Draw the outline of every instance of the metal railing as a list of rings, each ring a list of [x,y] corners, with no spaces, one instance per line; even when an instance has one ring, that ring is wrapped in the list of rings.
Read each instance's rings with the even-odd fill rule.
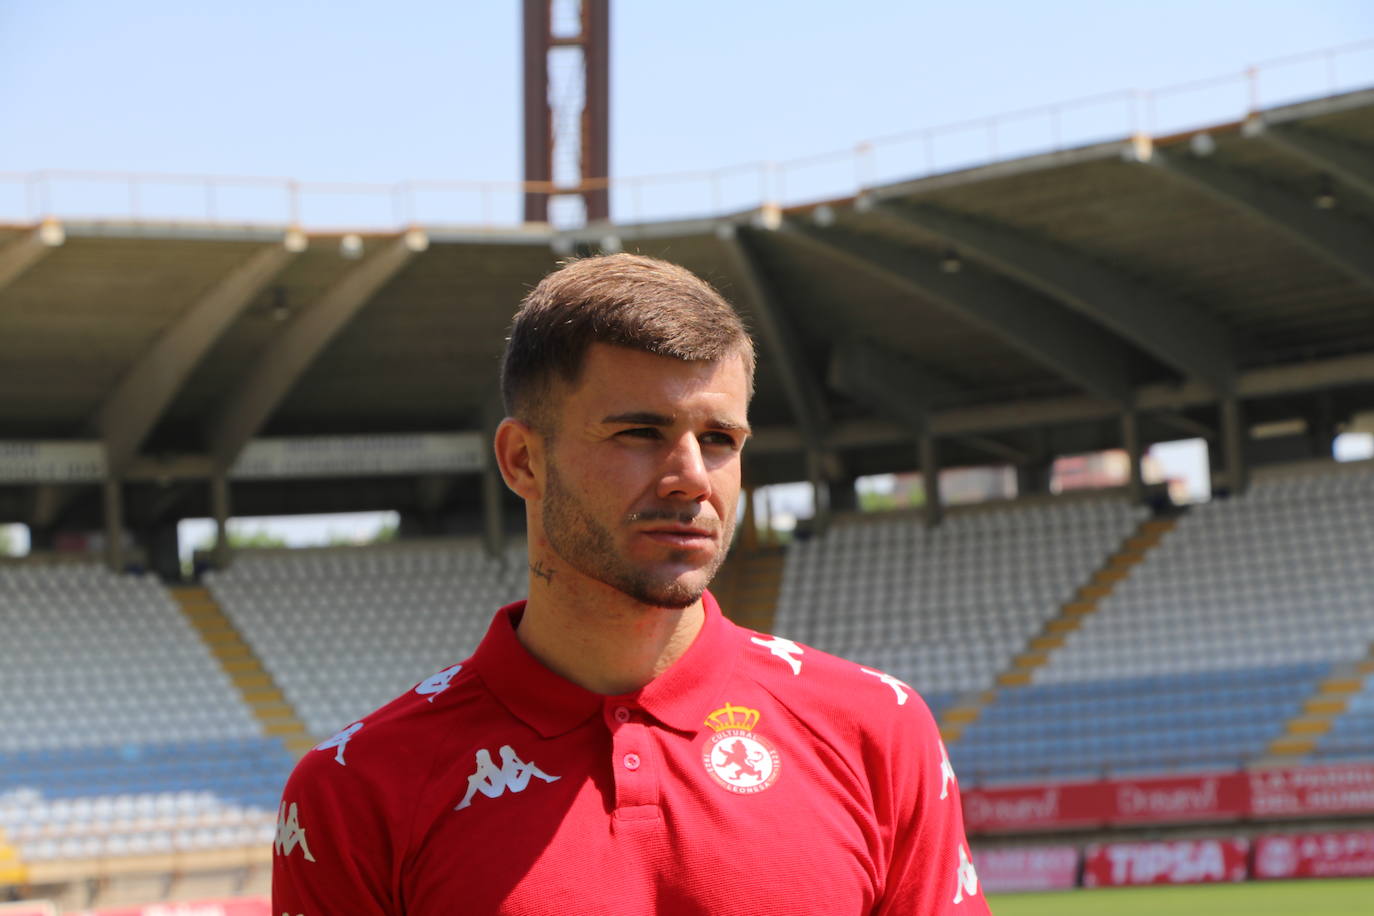
[[[874,138],[840,149],[777,162],[755,161],[715,169],[592,180],[575,186],[509,181],[404,181],[393,184],[316,182],[279,178],[55,170],[0,173],[0,221],[30,224],[47,218],[308,227],[317,231],[395,231],[410,225],[509,228],[518,227],[524,193],[561,193],[608,188],[616,222],[626,223],[723,215],[769,204],[782,206],[854,196],[868,187],[1145,134],[1172,134],[1241,119],[1263,108],[1374,86],[1374,39],[1267,61],[1239,72],[1150,90],[1123,90]]]

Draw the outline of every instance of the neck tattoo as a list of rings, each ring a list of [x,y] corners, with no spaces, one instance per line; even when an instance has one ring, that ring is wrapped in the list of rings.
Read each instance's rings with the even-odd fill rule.
[[[546,568],[541,560],[532,563],[528,565],[532,574],[550,584],[553,580],[555,571],[550,568]]]

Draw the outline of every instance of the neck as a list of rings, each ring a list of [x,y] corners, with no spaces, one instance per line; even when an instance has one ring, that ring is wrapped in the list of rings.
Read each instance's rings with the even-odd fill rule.
[[[636,691],[664,672],[686,652],[704,624],[705,613],[702,599],[682,610],[647,606],[598,581],[574,579],[572,571],[565,568],[551,580],[534,559],[530,576],[529,597],[516,636],[531,654],[552,671],[596,694],[615,695]]]

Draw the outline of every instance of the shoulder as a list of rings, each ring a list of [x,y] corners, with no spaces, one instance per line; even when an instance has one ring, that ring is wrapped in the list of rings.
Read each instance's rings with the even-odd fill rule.
[[[743,643],[738,674],[755,682],[811,728],[821,730],[841,741],[886,742],[906,736],[939,737],[928,707],[914,688],[882,670],[875,669],[780,636],[737,628],[738,637]]]
[[[455,717],[461,717],[463,707],[475,702],[483,690],[477,678],[464,674],[463,662],[437,672],[385,705],[342,728],[307,751],[294,769],[287,786],[308,794],[347,793],[355,804],[369,800],[385,805],[405,803],[405,798],[424,786],[448,737],[458,731],[447,727]]]

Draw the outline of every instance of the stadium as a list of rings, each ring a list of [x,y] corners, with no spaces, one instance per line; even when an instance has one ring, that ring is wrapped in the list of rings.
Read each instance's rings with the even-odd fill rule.
[[[1349,44],[1222,79],[1239,102],[1229,115],[1197,120],[1183,86],[1119,99],[1122,127],[1068,132],[1064,106],[924,131],[817,160],[627,184],[606,178],[604,2],[586,0],[580,44],[586,65],[581,172],[570,180],[552,164],[561,140],[536,61],[568,38],[526,10],[526,182],[515,187],[433,183],[351,188],[282,181],[53,172],[0,175],[0,510],[0,524],[26,525],[31,550],[0,564],[0,914],[266,914],[272,857],[297,836],[279,804],[286,775],[304,753],[341,753],[350,723],[470,655],[498,607],[525,594],[524,507],[503,485],[487,444],[501,414],[496,372],[514,304],[563,257],[625,250],[672,260],[711,281],[742,313],[760,349],[739,537],[712,590],[735,622],[849,658],[915,688],[934,712],[958,778],[977,872],[996,912],[1105,912],[1102,894],[1126,907],[1131,886],[1214,883],[1142,899],[1140,912],[1357,912],[1373,898],[1374,830],[1374,460],[1335,460],[1334,444],[1374,434],[1374,42]],[[395,512],[395,536],[374,544],[287,550],[235,545],[232,519],[349,512]],[[1147,458],[1155,445],[1195,441],[1210,498],[1197,499]],[[377,199],[396,219],[366,229],[335,208],[339,196]],[[191,556],[179,524],[210,518],[218,536]],[[778,494],[801,490],[806,508],[793,526]],[[1269,903],[1218,902],[1227,890]]]

